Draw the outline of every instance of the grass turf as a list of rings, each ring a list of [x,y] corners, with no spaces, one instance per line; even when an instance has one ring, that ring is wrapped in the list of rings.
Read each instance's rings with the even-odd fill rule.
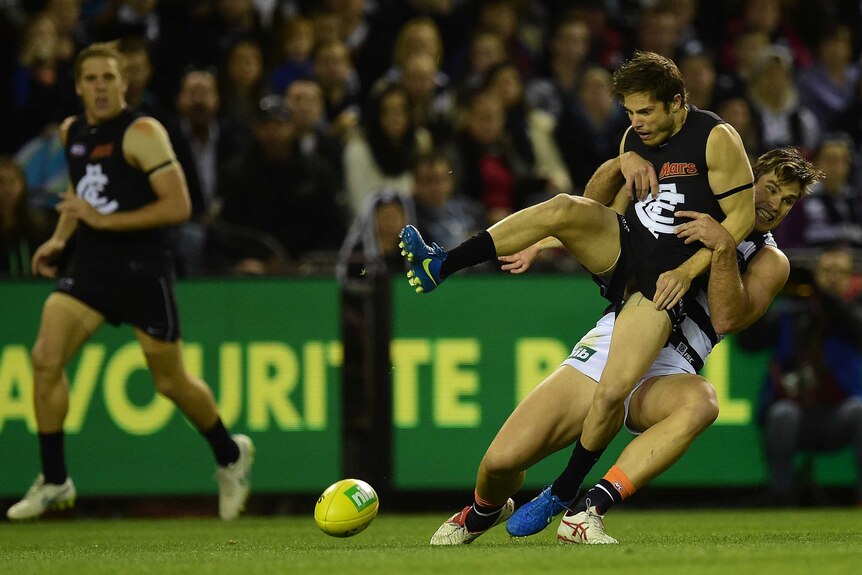
[[[5,575],[32,574],[96,575],[113,573],[125,575],[146,574],[245,575],[283,573],[320,574],[430,574],[466,572],[470,575],[569,572],[573,573],[654,574],[806,575],[859,574],[862,563],[862,510],[825,508],[812,510],[690,511],[615,510],[606,521],[608,532],[620,539],[621,545],[588,547],[557,544],[553,527],[534,537],[514,541],[499,527],[469,546],[454,548],[430,548],[427,540],[447,515],[382,514],[366,531],[350,539],[334,539],[318,531],[311,517],[243,518],[231,524],[212,519],[133,520],[59,520],[20,524],[0,523],[0,573]]]

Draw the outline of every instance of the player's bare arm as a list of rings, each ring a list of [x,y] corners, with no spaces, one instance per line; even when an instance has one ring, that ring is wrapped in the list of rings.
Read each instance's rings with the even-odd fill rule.
[[[710,272],[708,295],[712,323],[717,333],[723,334],[736,332],[749,326],[766,312],[770,304],[785,284],[789,276],[790,266],[788,259],[780,250],[767,246],[755,256],[744,275],[740,278],[735,249],[731,251],[714,252]]]
[[[123,140],[123,153],[129,164],[148,174],[151,186],[157,197],[156,201],[135,210],[108,214],[101,214],[81,198],[68,198],[57,207],[61,212],[80,219],[95,229],[115,231],[127,231],[167,226],[177,224],[187,220],[191,212],[191,204],[184,174],[175,156],[165,129],[159,122],[151,118],[140,118],[128,127]]]
[[[712,251],[708,292],[709,304],[713,326],[719,334],[731,333],[745,328],[765,313],[768,307],[785,283],[789,275],[789,263],[783,252],[767,246],[755,256],[744,275],[740,277],[736,248],[731,234],[710,215],[689,211],[679,211],[675,213],[679,217],[691,218],[691,221],[677,227],[676,233],[688,243],[699,241]]]
[[[53,263],[64,250],[68,240],[72,235],[77,227],[77,218],[68,215],[61,212],[52,236],[36,250],[31,260],[31,270],[34,275],[51,278],[56,277],[57,267]],[[61,125],[59,135],[62,145],[65,147],[69,126],[74,121],[74,117],[69,117]],[[67,189],[63,197],[69,199],[76,197],[71,185]]]
[[[730,234],[734,241],[734,247],[750,233],[754,226],[754,200],[753,175],[749,161],[741,140],[735,130],[727,124],[718,124],[711,132],[707,141],[706,154],[710,187],[726,216],[721,224]],[[676,269],[666,272],[659,277],[657,284],[655,303],[657,310],[673,307],[683,296],[688,289],[692,280],[704,272],[711,263],[712,251],[704,247]]]
[[[525,273],[530,267],[532,262],[543,251],[547,249],[564,248],[562,242],[553,237],[548,237],[515,254],[499,256],[498,260],[504,263],[500,269],[515,274]]]

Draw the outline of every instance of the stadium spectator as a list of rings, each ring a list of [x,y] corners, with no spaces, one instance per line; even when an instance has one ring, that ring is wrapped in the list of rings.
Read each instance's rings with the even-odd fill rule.
[[[323,91],[325,116],[335,135],[343,141],[357,125],[361,113],[360,96],[360,85],[358,76],[352,65],[347,48],[340,40],[318,43],[313,58],[313,77],[318,83]]]
[[[123,71],[126,82],[126,100],[128,105],[145,114],[161,119],[165,117],[165,113],[155,93],[148,88],[154,73],[147,41],[141,36],[123,36],[117,42],[117,49],[124,58],[124,66]]]
[[[714,111],[723,119],[736,129],[742,140],[750,160],[754,161],[757,156],[757,151],[762,149],[761,138],[761,123],[756,112],[748,99],[743,95],[734,95],[721,100]]]
[[[337,278],[343,283],[348,280],[368,280],[382,276],[404,273],[405,266],[399,245],[399,231],[408,223],[415,221],[414,209],[411,198],[396,190],[385,188],[374,192],[367,197],[365,204],[353,222],[340,249],[336,270]]]
[[[444,154],[433,151],[419,156],[413,168],[413,198],[416,214],[415,222],[426,232],[428,240],[444,247],[457,245],[487,226],[486,214],[479,203],[455,191],[455,179],[450,162]]]
[[[294,80],[311,76],[312,70],[312,57],[315,41],[313,25],[308,18],[301,16],[286,19],[278,28],[275,43],[274,65],[270,66],[268,74],[268,83],[271,90],[276,93],[284,93],[287,88]]]
[[[428,131],[435,145],[439,146],[448,142],[452,135],[452,125],[455,113],[455,97],[449,86],[448,77],[440,72],[437,62],[429,54],[416,54],[408,59],[401,70],[400,82],[409,96],[411,108],[411,115],[417,126]]]
[[[341,143],[332,133],[323,116],[323,97],[319,84],[310,78],[296,80],[289,85],[285,93],[285,104],[291,113],[295,128],[300,151],[304,156],[313,157],[321,157],[329,162],[331,170],[336,173],[339,182],[343,181],[343,147]]]
[[[459,107],[468,106],[472,97],[481,87],[487,73],[494,66],[506,60],[506,51],[502,39],[494,32],[478,30],[472,37],[467,48],[466,68],[460,75],[456,88],[456,100]]]
[[[624,59],[623,53],[625,42],[622,34],[614,26],[606,3],[601,0],[573,0],[565,3],[564,18],[570,18],[584,21],[591,32],[591,44],[589,60],[609,70],[616,68]]]
[[[489,31],[500,37],[505,49],[506,60],[511,61],[526,78],[532,76],[541,52],[540,42],[542,37],[540,32],[528,21],[526,10],[530,5],[521,3],[515,0],[483,0],[480,4],[476,26],[476,30]]]
[[[203,381],[187,372],[183,362],[181,332],[174,288],[173,260],[168,239],[169,227],[188,218],[190,204],[181,168],[177,165],[166,133],[158,121],[130,110],[125,106],[120,56],[112,45],[94,43],[79,54],[75,63],[75,87],[85,111],[62,122],[61,132],[73,185],[58,207],[60,218],[51,238],[40,246],[32,257],[32,269],[36,275],[51,277],[64,272],[44,304],[37,339],[32,350],[33,395],[41,459],[41,471],[23,498],[7,510],[9,520],[37,519],[50,508],[73,506],[77,491],[67,471],[64,446],[64,426],[69,406],[69,385],[65,372],[66,365],[104,322],[132,325],[157,391],[174,403],[208,442],[216,459],[220,517],[231,521],[243,510],[249,491],[249,476],[254,454],[253,442],[245,435],[229,435],[222,422],[211,390]],[[58,259],[71,247],[71,263],[67,272],[58,270]],[[69,242],[75,233],[74,248]]]
[[[566,110],[577,98],[578,84],[584,71],[588,66],[591,33],[585,22],[581,20],[569,19],[561,22],[556,26],[549,42],[547,61],[540,67],[537,75],[527,82],[525,97],[530,104],[552,115],[558,123]]]
[[[654,52],[677,61],[681,55],[680,49],[680,29],[678,15],[670,6],[660,3],[651,7],[642,8],[636,31],[634,44],[632,48],[642,51]]]
[[[10,156],[0,156],[0,277],[26,277],[31,275],[30,259],[37,249],[49,236],[48,221],[45,214],[30,207],[24,173]]]
[[[793,79],[792,59],[788,50],[780,46],[771,46],[763,50],[758,59],[749,86],[749,98],[757,112],[760,120],[761,144],[762,150],[791,145],[799,146],[807,153],[811,153],[816,146],[820,136],[820,128],[816,118],[808,109],[801,105]]]
[[[294,122],[280,95],[262,99],[253,127],[254,141],[243,153],[228,163],[220,175],[219,188],[224,201],[220,221],[251,233],[236,237],[237,244],[225,246],[231,252],[224,254],[232,260],[235,273],[269,274],[282,273],[290,269],[291,264],[300,264],[315,251],[338,250],[344,236],[345,222],[340,183],[326,161],[316,155],[303,155],[300,151]],[[249,245],[241,240],[253,235]]]
[[[730,56],[731,47],[736,39],[737,35],[745,31],[756,31],[765,35],[768,43],[781,46],[787,49],[791,59],[792,66],[796,69],[804,69],[812,64],[812,57],[796,29],[792,25],[793,20],[792,15],[785,9],[791,5],[778,0],[749,0],[735,4],[736,8],[742,12],[731,18],[726,27],[723,62],[727,68],[732,69],[735,64]]]
[[[597,66],[591,66],[584,73],[580,83],[576,100],[567,106],[556,130],[555,137],[575,188],[580,194],[584,189],[589,179],[598,167],[605,161],[619,154],[619,143],[623,134],[630,124],[623,110],[610,98],[611,76],[607,71]]]
[[[530,163],[519,155],[516,148],[507,137],[505,127],[506,119],[505,108],[499,96],[490,90],[475,94],[469,104],[462,125],[457,131],[453,140],[452,156],[457,189],[480,203],[488,214],[488,221],[493,224],[515,211],[530,204],[530,200],[540,193],[544,193],[546,182],[533,179]]]
[[[7,88],[12,92],[12,112],[14,119],[7,128],[11,131],[11,147],[16,150],[26,142],[42,133],[50,124],[59,125],[59,121],[78,110],[74,94],[73,75],[71,65],[61,51],[57,25],[55,19],[46,12],[37,15],[26,24],[21,39],[17,64]]]
[[[742,340],[749,349],[772,345],[773,353],[759,403],[759,421],[763,427],[764,453],[768,471],[768,481],[771,503],[779,505],[803,504],[807,502],[796,468],[797,456],[802,453],[809,455],[851,447],[855,456],[857,483],[855,502],[862,505],[862,306],[850,287],[855,268],[852,253],[843,248],[827,248],[818,255],[813,272],[813,281],[809,290],[797,290],[802,296],[786,300],[763,320],[751,328]]]
[[[822,130],[829,131],[844,129],[837,121],[856,98],[856,86],[860,79],[859,65],[853,62],[853,36],[847,24],[837,24],[825,30],[817,45],[817,57],[813,66],[800,72],[796,82],[799,92],[801,104],[815,115]]]
[[[261,45],[254,40],[242,38],[229,48],[226,60],[219,75],[220,84],[219,88],[221,99],[221,115],[231,122],[238,125],[249,125],[253,119],[258,102],[269,93],[264,78],[263,55]]]
[[[678,63],[688,92],[688,102],[698,108],[715,112],[718,105],[724,99],[744,93],[744,87],[739,80],[730,75],[718,73],[711,55],[703,52],[682,56]]]
[[[359,214],[368,196],[376,190],[384,188],[394,189],[407,196],[411,191],[411,168],[417,155],[431,148],[431,136],[426,130],[416,127],[410,113],[410,102],[406,90],[397,83],[386,87],[380,92],[372,95],[364,111],[361,131],[356,131],[349,137],[344,150],[344,168],[346,188],[351,210],[354,215]]]
[[[524,97],[524,85],[519,71],[513,63],[505,62],[497,65],[489,71],[486,78],[485,89],[496,94],[504,106],[506,117],[506,137],[513,145],[518,155],[527,162],[531,174],[538,182],[545,182],[544,190],[537,190],[538,202],[543,194],[568,193],[572,191],[572,184],[554,137],[556,125],[554,117],[543,110],[531,106]]]
[[[862,249],[862,197],[859,190],[850,179],[854,154],[853,141],[844,133],[835,133],[825,136],[815,153],[814,163],[824,174],[823,180],[813,187],[812,194],[804,200],[785,225],[778,239],[789,248],[824,246],[836,243],[842,243]]]
[[[218,213],[221,201],[218,192],[219,167],[238,154],[244,147],[248,138],[244,130],[220,115],[220,101],[215,70],[210,68],[200,69],[191,67],[182,78],[176,100],[176,116],[166,123],[177,157],[185,172],[191,198],[193,215],[208,220]]]

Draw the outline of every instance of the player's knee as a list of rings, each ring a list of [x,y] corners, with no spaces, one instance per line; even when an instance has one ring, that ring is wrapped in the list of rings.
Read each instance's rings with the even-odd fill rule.
[[[593,407],[597,408],[603,413],[624,408],[625,399],[631,390],[629,386],[624,386],[608,384],[602,382],[597,387],[593,397]]]
[[[512,449],[497,449],[491,448],[486,453],[482,460],[482,468],[487,476],[492,478],[496,478],[510,475],[521,471],[523,466],[520,464],[520,460]]]
[[[164,374],[154,375],[154,382],[157,392],[168,399],[175,400],[180,396],[187,383],[181,374]]]
[[[62,372],[63,366],[58,353],[49,349],[38,341],[31,351],[31,360],[34,377],[37,383],[56,380]]]
[[[688,395],[686,407],[690,429],[694,433],[699,433],[709,427],[718,418],[719,412],[719,403],[714,388],[705,379],[696,386],[692,386],[688,391]]]
[[[554,224],[558,224],[562,226],[570,226],[579,216],[583,214],[584,208],[583,204],[587,201],[583,197],[564,194],[558,194],[546,202],[548,209],[548,221]]]

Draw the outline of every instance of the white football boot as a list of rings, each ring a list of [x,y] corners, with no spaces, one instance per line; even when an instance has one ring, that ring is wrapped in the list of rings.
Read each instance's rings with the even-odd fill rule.
[[[250,474],[254,458],[255,448],[250,438],[242,434],[233,434],[232,438],[239,448],[239,457],[237,461],[225,467],[221,466],[217,467],[216,476],[219,492],[219,514],[222,519],[227,521],[235,519],[244,509],[250,490]]]
[[[76,495],[76,490],[71,478],[67,478],[65,482],[61,485],[45,483],[43,474],[40,473],[23,498],[7,510],[7,518],[11,520],[24,520],[38,518],[50,509],[68,509],[74,506]]]
[[[575,514],[568,512],[563,516],[557,531],[558,542],[572,544],[618,544],[617,540],[606,533],[604,528],[603,517],[597,513],[595,505]]]
[[[449,545],[470,544],[477,538],[492,528],[508,520],[514,511],[514,501],[510,498],[503,507],[494,523],[487,529],[477,532],[472,532],[468,531],[465,525],[465,520],[471,506],[466,507],[454,515],[441,526],[434,534],[431,539],[430,544],[435,546],[440,545]]]

